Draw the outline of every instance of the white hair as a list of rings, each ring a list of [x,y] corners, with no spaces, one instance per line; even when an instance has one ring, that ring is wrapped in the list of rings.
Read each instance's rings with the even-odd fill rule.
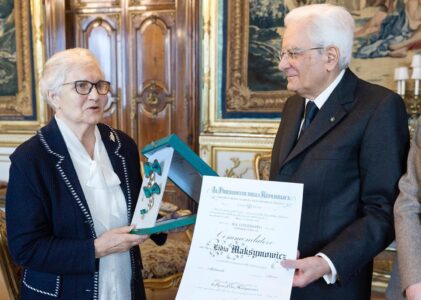
[[[339,66],[341,70],[346,68],[350,62],[352,54],[353,39],[355,24],[354,20],[349,12],[343,7],[330,4],[313,4],[296,8],[290,11],[286,16],[284,20],[286,29],[287,27],[293,24],[301,24],[305,22],[308,36],[313,44],[315,46],[324,48],[330,46],[334,46],[338,48],[340,53]]]
[[[90,50],[82,48],[74,48],[58,52],[48,59],[44,66],[43,72],[39,82],[39,90],[42,96],[50,106],[54,108],[48,96],[49,91],[56,95],[59,92],[66,79],[66,76],[70,71],[80,69],[94,68],[98,69],[102,76],[105,77],[96,58]]]

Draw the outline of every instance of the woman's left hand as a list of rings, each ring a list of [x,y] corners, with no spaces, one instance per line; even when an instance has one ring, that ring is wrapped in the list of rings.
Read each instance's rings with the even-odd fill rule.
[[[98,258],[114,253],[124,252],[127,251],[131,248],[142,243],[148,239],[150,235],[142,235],[130,234],[130,232],[135,226],[124,226],[122,227],[115,228],[105,232],[94,241],[95,253],[95,257]]]

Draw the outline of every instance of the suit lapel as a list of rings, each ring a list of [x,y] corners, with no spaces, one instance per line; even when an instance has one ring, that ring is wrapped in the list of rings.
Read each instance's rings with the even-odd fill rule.
[[[299,96],[292,96],[295,97],[291,99],[291,105],[289,114],[284,114],[281,122],[283,123],[281,129],[279,133],[279,144],[283,147],[279,147],[278,162],[280,167],[284,161],[293,148],[296,142],[304,110],[305,103],[305,99]]]
[[[338,85],[334,90],[320,110],[309,127],[306,130],[302,136],[297,142],[295,146],[282,162],[281,167],[304,151],[312,145],[338,124],[347,115],[350,108],[353,104],[355,99],[354,94],[358,78],[348,69],[347,69],[344,76]],[[296,120],[298,128],[301,121],[302,112],[298,114],[300,120]]]
[[[102,140],[106,149],[115,173],[116,173],[122,184],[126,181],[124,177],[124,170],[122,166],[122,157],[119,152],[121,147],[121,143],[116,133],[107,126],[103,124],[98,124],[98,128],[100,132]]]

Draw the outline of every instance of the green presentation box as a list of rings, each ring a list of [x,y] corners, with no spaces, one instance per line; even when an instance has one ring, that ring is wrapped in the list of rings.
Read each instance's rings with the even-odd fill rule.
[[[130,233],[142,235],[146,234],[148,235],[156,233],[164,232],[172,230],[177,228],[191,225],[195,223],[196,219],[196,215],[192,215],[188,216],[180,217],[176,219],[166,220],[161,222],[157,222],[155,226],[150,228],[134,229]]]
[[[144,147],[141,153],[147,157],[165,147],[171,147],[174,149],[174,153],[169,172],[168,178],[193,200],[198,203],[200,199],[201,185],[203,176],[218,176],[218,174],[210,167],[194,152],[176,135],[173,134],[152,143]]]
[[[147,158],[153,154],[169,146],[175,150],[172,158],[168,175],[168,178],[196,203],[199,203],[200,199],[200,195],[203,176],[218,176],[218,174],[210,167],[175,134],[173,134],[151,143],[143,148],[142,153]],[[154,227],[131,230],[131,233],[140,234],[150,234],[162,232],[194,224],[196,220],[196,215],[191,215],[159,222],[157,222]]]

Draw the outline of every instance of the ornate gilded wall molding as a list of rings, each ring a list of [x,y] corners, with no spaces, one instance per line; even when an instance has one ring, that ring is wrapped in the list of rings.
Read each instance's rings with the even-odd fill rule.
[[[14,17],[16,44],[16,55],[15,60],[17,72],[17,91],[16,95],[10,96],[0,96],[0,117],[9,117],[15,120],[22,120],[26,117],[34,116],[32,90],[32,78],[31,49],[31,40],[30,36],[31,24],[29,23],[30,17],[29,1],[19,0],[14,0]],[[2,53],[2,55],[6,55],[6,53]]]
[[[278,96],[278,92],[266,92],[256,93],[247,88],[247,63],[248,25],[248,10],[249,2],[244,0],[233,0],[227,1],[231,8],[228,16],[233,22],[227,30],[229,44],[222,48],[223,40],[221,40],[223,28],[223,9],[218,6],[222,1],[202,0],[201,54],[201,89],[201,124],[203,133],[233,133],[237,135],[253,133],[274,135],[279,125],[279,119],[238,119],[223,118],[221,114],[222,101],[221,93],[228,98],[226,102],[231,111],[246,112],[279,112],[287,96],[282,93]],[[223,70],[221,51],[228,51],[229,61],[225,64],[230,67]],[[225,92],[219,90],[222,84],[222,75],[226,72],[227,83]]]
[[[200,157],[216,171],[220,176],[224,176],[246,178],[257,179],[259,175],[256,169],[256,157],[270,157],[270,152],[273,145],[274,137],[270,135],[244,134],[240,136],[237,134],[212,134],[210,135],[201,135],[199,140],[200,148]],[[263,168],[261,173],[268,173]]]
[[[36,84],[41,74],[45,55],[43,8],[43,0],[12,0],[14,5],[13,20],[15,28],[16,44],[16,51],[11,58],[16,62],[17,82],[12,83],[16,85],[16,95],[10,95],[0,96],[0,146],[7,146],[13,147],[19,144],[35,133],[36,130],[45,124],[46,120],[46,110],[47,105],[42,99],[40,95]],[[1,55],[6,55],[3,51]]]
[[[75,1],[71,1],[71,4],[73,8],[79,9],[88,8],[107,7],[120,7],[121,5],[121,1],[119,0],[77,0]]]
[[[249,0],[231,0],[227,1],[228,5],[227,51],[227,84],[225,98],[226,96],[226,108],[227,112],[281,112],[286,99],[293,94],[286,90],[259,92],[250,90],[248,86],[248,58],[249,36]]]

